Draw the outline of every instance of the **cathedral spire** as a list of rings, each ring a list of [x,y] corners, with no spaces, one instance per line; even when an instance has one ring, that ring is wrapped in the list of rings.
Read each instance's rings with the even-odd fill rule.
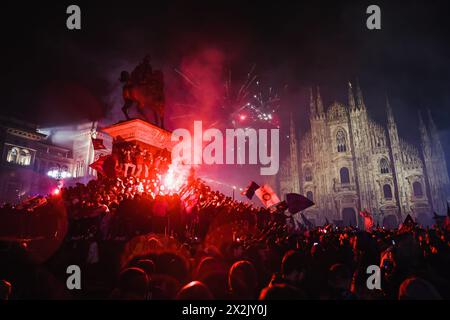
[[[362,92],[359,83],[358,79],[356,85],[357,85],[356,90],[356,95],[357,105],[358,109],[365,109],[365,105]]]
[[[428,121],[431,133],[434,135],[438,133],[438,131],[435,123],[430,110],[431,109],[427,108]]]
[[[316,115],[316,104],[314,98],[313,90],[311,86],[310,88],[310,116],[313,117]]]
[[[290,132],[289,134],[291,139],[292,139],[296,138],[295,129],[294,121],[293,120],[293,116],[291,112],[290,115]]]
[[[438,130],[433,118],[431,112],[429,108],[427,108],[428,120],[428,122],[430,130],[430,135],[432,139],[433,143],[433,145],[438,156],[442,157],[440,158],[445,158]]]
[[[348,92],[349,106],[350,110],[352,110],[356,109],[355,98],[353,92],[353,90],[351,82],[348,82]]]
[[[395,124],[395,122],[393,112],[391,107],[390,104],[388,96],[386,94],[386,110],[388,122],[389,125]]]
[[[324,109],[322,100],[320,92],[320,88],[318,85],[317,90],[317,111],[319,115],[324,113]]]
[[[428,131],[422,117],[420,110],[418,110],[419,125],[419,129],[421,137],[421,141],[422,147],[424,154],[425,157],[429,157],[431,155],[430,152],[430,141],[428,133]]]

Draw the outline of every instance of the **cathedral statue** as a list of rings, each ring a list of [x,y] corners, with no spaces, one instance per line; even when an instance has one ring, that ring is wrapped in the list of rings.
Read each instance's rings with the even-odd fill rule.
[[[153,70],[150,64],[150,57],[147,55],[140,64],[135,67],[131,74],[127,71],[122,71],[119,79],[123,84],[123,94],[124,104],[122,110],[127,120],[130,119],[128,111],[133,105],[136,105],[137,110],[144,119],[148,121],[145,111],[148,109],[154,113],[155,124],[163,128],[164,126],[164,110],[165,102],[163,73],[159,70]]]

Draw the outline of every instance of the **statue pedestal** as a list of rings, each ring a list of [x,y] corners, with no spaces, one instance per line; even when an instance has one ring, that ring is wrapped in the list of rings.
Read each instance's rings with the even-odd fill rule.
[[[136,144],[142,149],[146,149],[151,152],[155,152],[166,148],[167,150],[171,151],[176,142],[171,142],[171,132],[158,127],[140,119],[134,119],[115,124],[111,126],[103,128],[102,131],[110,135],[113,139],[113,153],[124,144]]]

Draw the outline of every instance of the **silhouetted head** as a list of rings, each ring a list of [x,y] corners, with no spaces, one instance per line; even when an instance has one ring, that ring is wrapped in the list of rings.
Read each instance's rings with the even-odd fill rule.
[[[130,78],[130,73],[129,75],[128,71],[122,71],[120,75],[119,81],[122,82],[127,82]]]
[[[209,289],[208,289],[206,285],[199,281],[192,281],[183,287],[178,293],[176,297],[177,300],[211,300],[214,298],[213,297]]]
[[[284,278],[290,281],[294,282],[298,282],[303,280],[306,268],[306,260],[304,256],[300,253],[296,251],[292,250],[286,253],[282,259],[281,272]]]
[[[12,289],[12,285],[8,281],[4,280],[0,280],[0,301],[4,301],[9,300],[9,298],[11,294]]]
[[[139,268],[133,267],[132,268],[128,268],[122,271],[119,276],[119,281],[118,288],[120,292],[120,298],[127,300],[143,300],[146,298],[148,291],[148,278],[144,270]]]
[[[442,299],[440,295],[432,284],[425,280],[420,278],[414,277],[410,277],[402,282],[401,286],[400,284],[398,299],[401,300],[440,300]]]
[[[251,262],[242,260],[237,262],[233,264],[229,271],[228,281],[229,287],[235,297],[235,298],[250,299],[254,299],[255,291],[257,287],[257,275],[256,270]]]
[[[292,286],[285,284],[276,284],[265,288],[260,292],[259,300],[292,300],[305,299],[305,296],[296,288]]]

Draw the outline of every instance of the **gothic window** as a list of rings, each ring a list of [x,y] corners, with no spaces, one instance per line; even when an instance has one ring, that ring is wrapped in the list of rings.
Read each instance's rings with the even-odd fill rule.
[[[423,192],[421,183],[416,181],[416,182],[413,183],[413,193],[415,197],[421,197],[423,196]]]
[[[312,191],[308,191],[306,195],[309,200],[313,201],[313,195]]]
[[[385,184],[383,187],[383,192],[385,200],[386,199],[392,199],[392,190],[390,185],[389,184]]]
[[[388,159],[382,158],[380,161],[380,172],[383,174],[389,173],[389,164],[387,160]]]
[[[345,152],[347,151],[346,144],[346,135],[344,131],[345,130],[339,129],[336,135],[336,139],[337,151],[340,152]]]
[[[12,163],[17,163],[19,156],[19,149],[15,147],[12,147],[8,152],[6,161]]]
[[[350,180],[349,169],[345,167],[344,167],[340,169],[340,179],[341,183],[350,183]]]
[[[312,173],[310,168],[308,166],[305,170],[305,181],[312,181]]]

